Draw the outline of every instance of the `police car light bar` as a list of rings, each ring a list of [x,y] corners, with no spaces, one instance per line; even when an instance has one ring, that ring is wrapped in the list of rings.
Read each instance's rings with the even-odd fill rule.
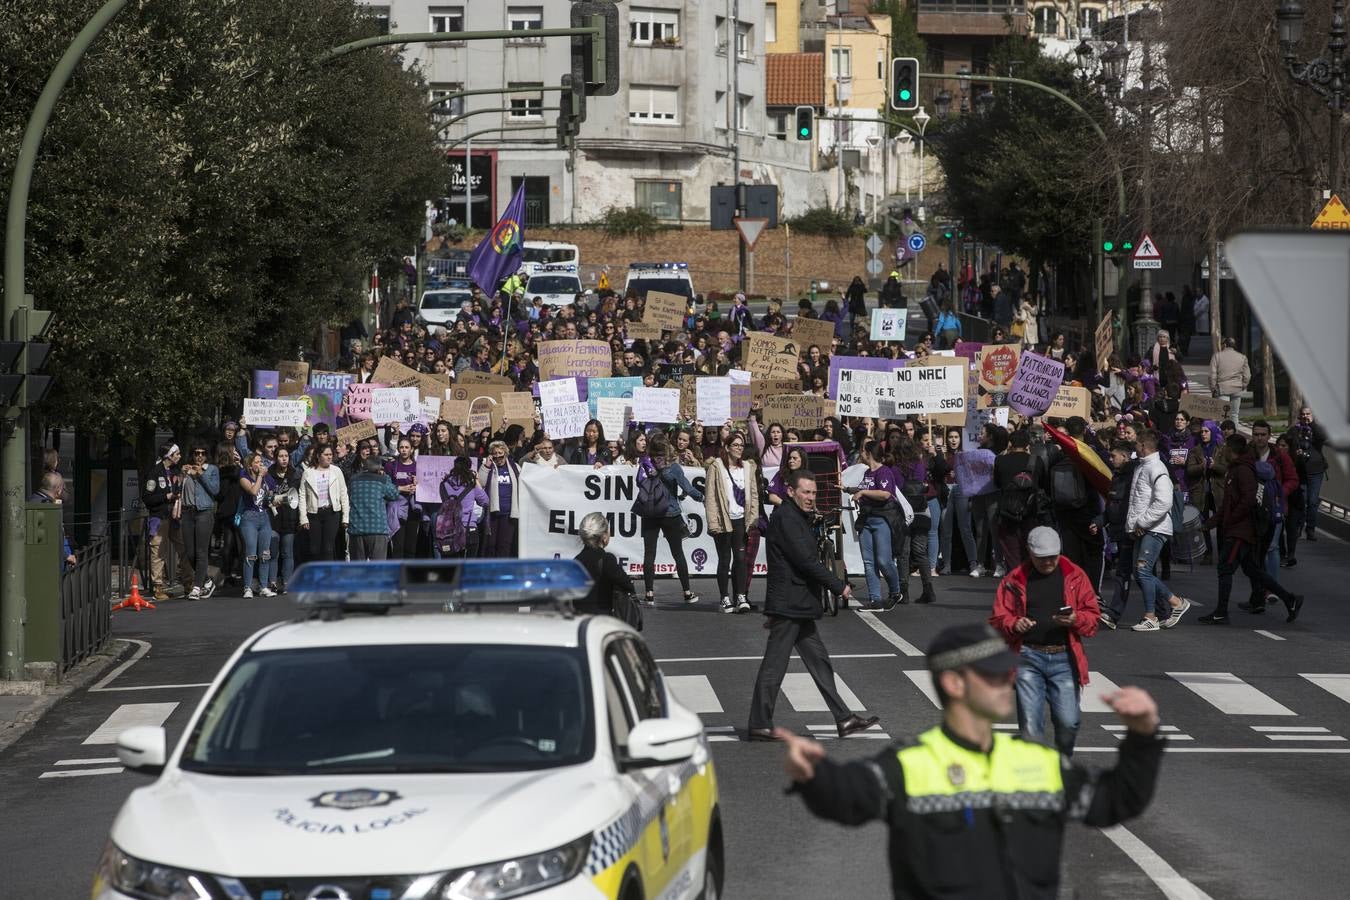
[[[575,273],[578,267],[574,264],[545,264],[536,268],[536,274],[543,272],[562,272]]]
[[[434,605],[449,609],[465,606],[510,605],[547,601],[565,609],[588,594],[593,583],[584,568],[574,560],[551,559],[521,560],[425,560],[370,562],[325,562],[304,564],[295,571],[287,588],[301,609],[380,610],[402,605]]]
[[[687,270],[690,265],[686,262],[668,262],[666,263],[630,263],[629,269],[672,269]]]

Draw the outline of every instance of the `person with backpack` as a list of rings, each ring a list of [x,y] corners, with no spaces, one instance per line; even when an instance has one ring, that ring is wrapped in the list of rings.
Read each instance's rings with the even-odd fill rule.
[[[1071,456],[1056,443],[1048,448],[1048,492],[1055,522],[1061,536],[1063,555],[1085,572],[1095,591],[1100,595],[1103,570],[1104,539],[1101,527],[1101,505],[1098,494],[1091,489]],[[1080,441],[1087,441],[1087,422],[1075,415],[1065,422],[1065,433]]]
[[[928,542],[931,523],[928,504],[928,467],[916,441],[906,436],[900,436],[896,442],[895,462],[892,466],[893,480],[898,492],[913,512],[913,517],[907,529],[901,529],[899,540],[893,539],[893,549],[897,562],[900,593],[907,600],[910,596],[909,580],[912,569],[918,568],[922,586],[921,595],[913,601],[922,604],[932,603],[937,599],[932,584],[932,569],[929,565]]]
[[[1030,435],[1027,429],[1020,428],[1011,432],[1007,451],[996,458],[993,472],[998,504],[996,531],[997,545],[1002,557],[1002,566],[994,572],[999,577],[1021,565],[1024,556],[1023,549],[1027,535],[1032,528],[1042,523],[1046,497],[1040,487],[1045,481],[1045,474],[1038,460],[1030,452]]]
[[[1246,611],[1257,614],[1265,612],[1264,599],[1267,593],[1275,595],[1286,605],[1288,623],[1295,622],[1301,610],[1305,598],[1286,589],[1265,568],[1259,551],[1270,538],[1274,528],[1274,507],[1281,489],[1272,471],[1262,480],[1258,472],[1258,464],[1270,469],[1269,463],[1259,463],[1245,434],[1233,434],[1226,443],[1236,457],[1228,471],[1221,508],[1215,517],[1223,539],[1217,563],[1218,583],[1218,599],[1214,613],[1199,617],[1198,622],[1210,625],[1225,625],[1229,624],[1228,607],[1235,572],[1240,568],[1258,590],[1262,602],[1243,605]]]
[[[470,536],[477,521],[490,510],[490,498],[475,476],[468,457],[456,457],[450,472],[445,475],[438,489],[442,502],[437,512],[434,537],[436,551],[440,558],[467,557],[471,545]]]
[[[1100,624],[1112,630],[1116,629],[1127,604],[1135,553],[1135,543],[1132,533],[1126,526],[1133,476],[1138,464],[1135,444],[1117,440],[1111,447],[1109,462],[1113,475],[1104,515],[1106,535],[1114,545],[1115,551],[1113,571],[1114,591],[1100,618]]]
[[[154,589],[154,601],[161,602],[168,600],[164,543],[170,543],[178,571],[178,580],[189,597],[194,584],[194,574],[185,552],[181,526],[183,479],[180,468],[181,452],[176,443],[159,446],[159,459],[147,476],[141,487],[141,500],[148,514],[147,525],[149,534],[151,583]]]
[[[399,499],[399,491],[386,472],[379,456],[367,454],[360,462],[348,483],[349,503],[350,508],[348,526],[350,542],[350,557],[352,561],[384,560],[388,557],[389,531],[387,505]]]
[[[658,537],[664,536],[674,561],[683,592],[684,603],[697,603],[700,599],[692,590],[682,542],[687,533],[679,502],[680,491],[698,502],[704,502],[705,495],[691,484],[684,474],[672,447],[662,434],[653,436],[649,446],[650,458],[639,465],[636,478],[637,488],[632,510],[639,518],[644,547],[644,563],[645,605],[654,605],[654,572]]]
[[[1151,429],[1143,428],[1137,431],[1138,464],[1132,477],[1125,525],[1135,542],[1134,577],[1143,594],[1145,617],[1131,629],[1140,632],[1155,632],[1162,628],[1174,627],[1191,605],[1189,600],[1177,596],[1154,572],[1159,556],[1173,534],[1174,485],[1159,452],[1159,435]]]

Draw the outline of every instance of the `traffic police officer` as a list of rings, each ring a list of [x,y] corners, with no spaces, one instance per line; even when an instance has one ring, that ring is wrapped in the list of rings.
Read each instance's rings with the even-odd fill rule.
[[[1165,742],[1158,734],[1159,720],[1155,701],[1140,688],[1126,687],[1103,697],[1127,727],[1115,769],[1100,772],[1074,764],[1054,749],[993,730],[993,724],[1012,715],[1018,659],[988,625],[976,624],[945,628],[929,646],[929,670],[944,711],[942,724],[871,759],[840,764],[826,758],[823,745],[780,728],[776,735],[787,744],[786,770],[809,808],[816,816],[853,826],[880,819],[888,824],[893,895],[897,898],[1056,898],[1064,823],[1072,818],[1094,826],[1111,826],[1140,814],[1151,799]]]

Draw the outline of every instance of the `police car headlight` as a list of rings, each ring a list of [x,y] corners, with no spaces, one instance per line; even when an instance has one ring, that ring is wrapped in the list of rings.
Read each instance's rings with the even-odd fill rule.
[[[437,896],[444,900],[504,900],[538,891],[567,881],[579,874],[588,856],[591,838],[589,834],[579,839],[546,852],[457,871],[442,881]]]
[[[144,900],[211,900],[212,894],[206,885],[204,875],[137,859],[123,852],[113,844],[109,843],[100,861],[96,877],[99,882],[105,883],[120,893]]]

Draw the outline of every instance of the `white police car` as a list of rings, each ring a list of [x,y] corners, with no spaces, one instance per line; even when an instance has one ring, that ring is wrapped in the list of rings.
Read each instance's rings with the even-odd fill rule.
[[[309,615],[263,629],[243,643],[216,677],[175,749],[168,752],[163,728],[138,727],[121,734],[116,752],[127,766],[160,777],[130,795],[116,819],[94,882],[93,897],[186,900],[500,900],[527,895],[551,898],[715,898],[720,896],[724,857],[716,778],[699,718],[675,701],[640,635],[613,617],[571,616],[567,604],[587,593],[591,581],[573,560],[309,564],[297,570],[289,587]],[[385,615],[391,607],[427,602],[458,612]],[[560,612],[516,615],[518,604],[545,600],[559,604]]]
[[[583,292],[583,287],[575,265],[542,265],[529,275],[525,288],[525,300],[531,304],[537,299],[550,306],[559,307],[574,304],[577,295]]]
[[[630,263],[624,290],[625,296],[631,293],[643,298],[652,290],[679,295],[691,300],[695,297],[688,262],[654,262],[652,263]]]

